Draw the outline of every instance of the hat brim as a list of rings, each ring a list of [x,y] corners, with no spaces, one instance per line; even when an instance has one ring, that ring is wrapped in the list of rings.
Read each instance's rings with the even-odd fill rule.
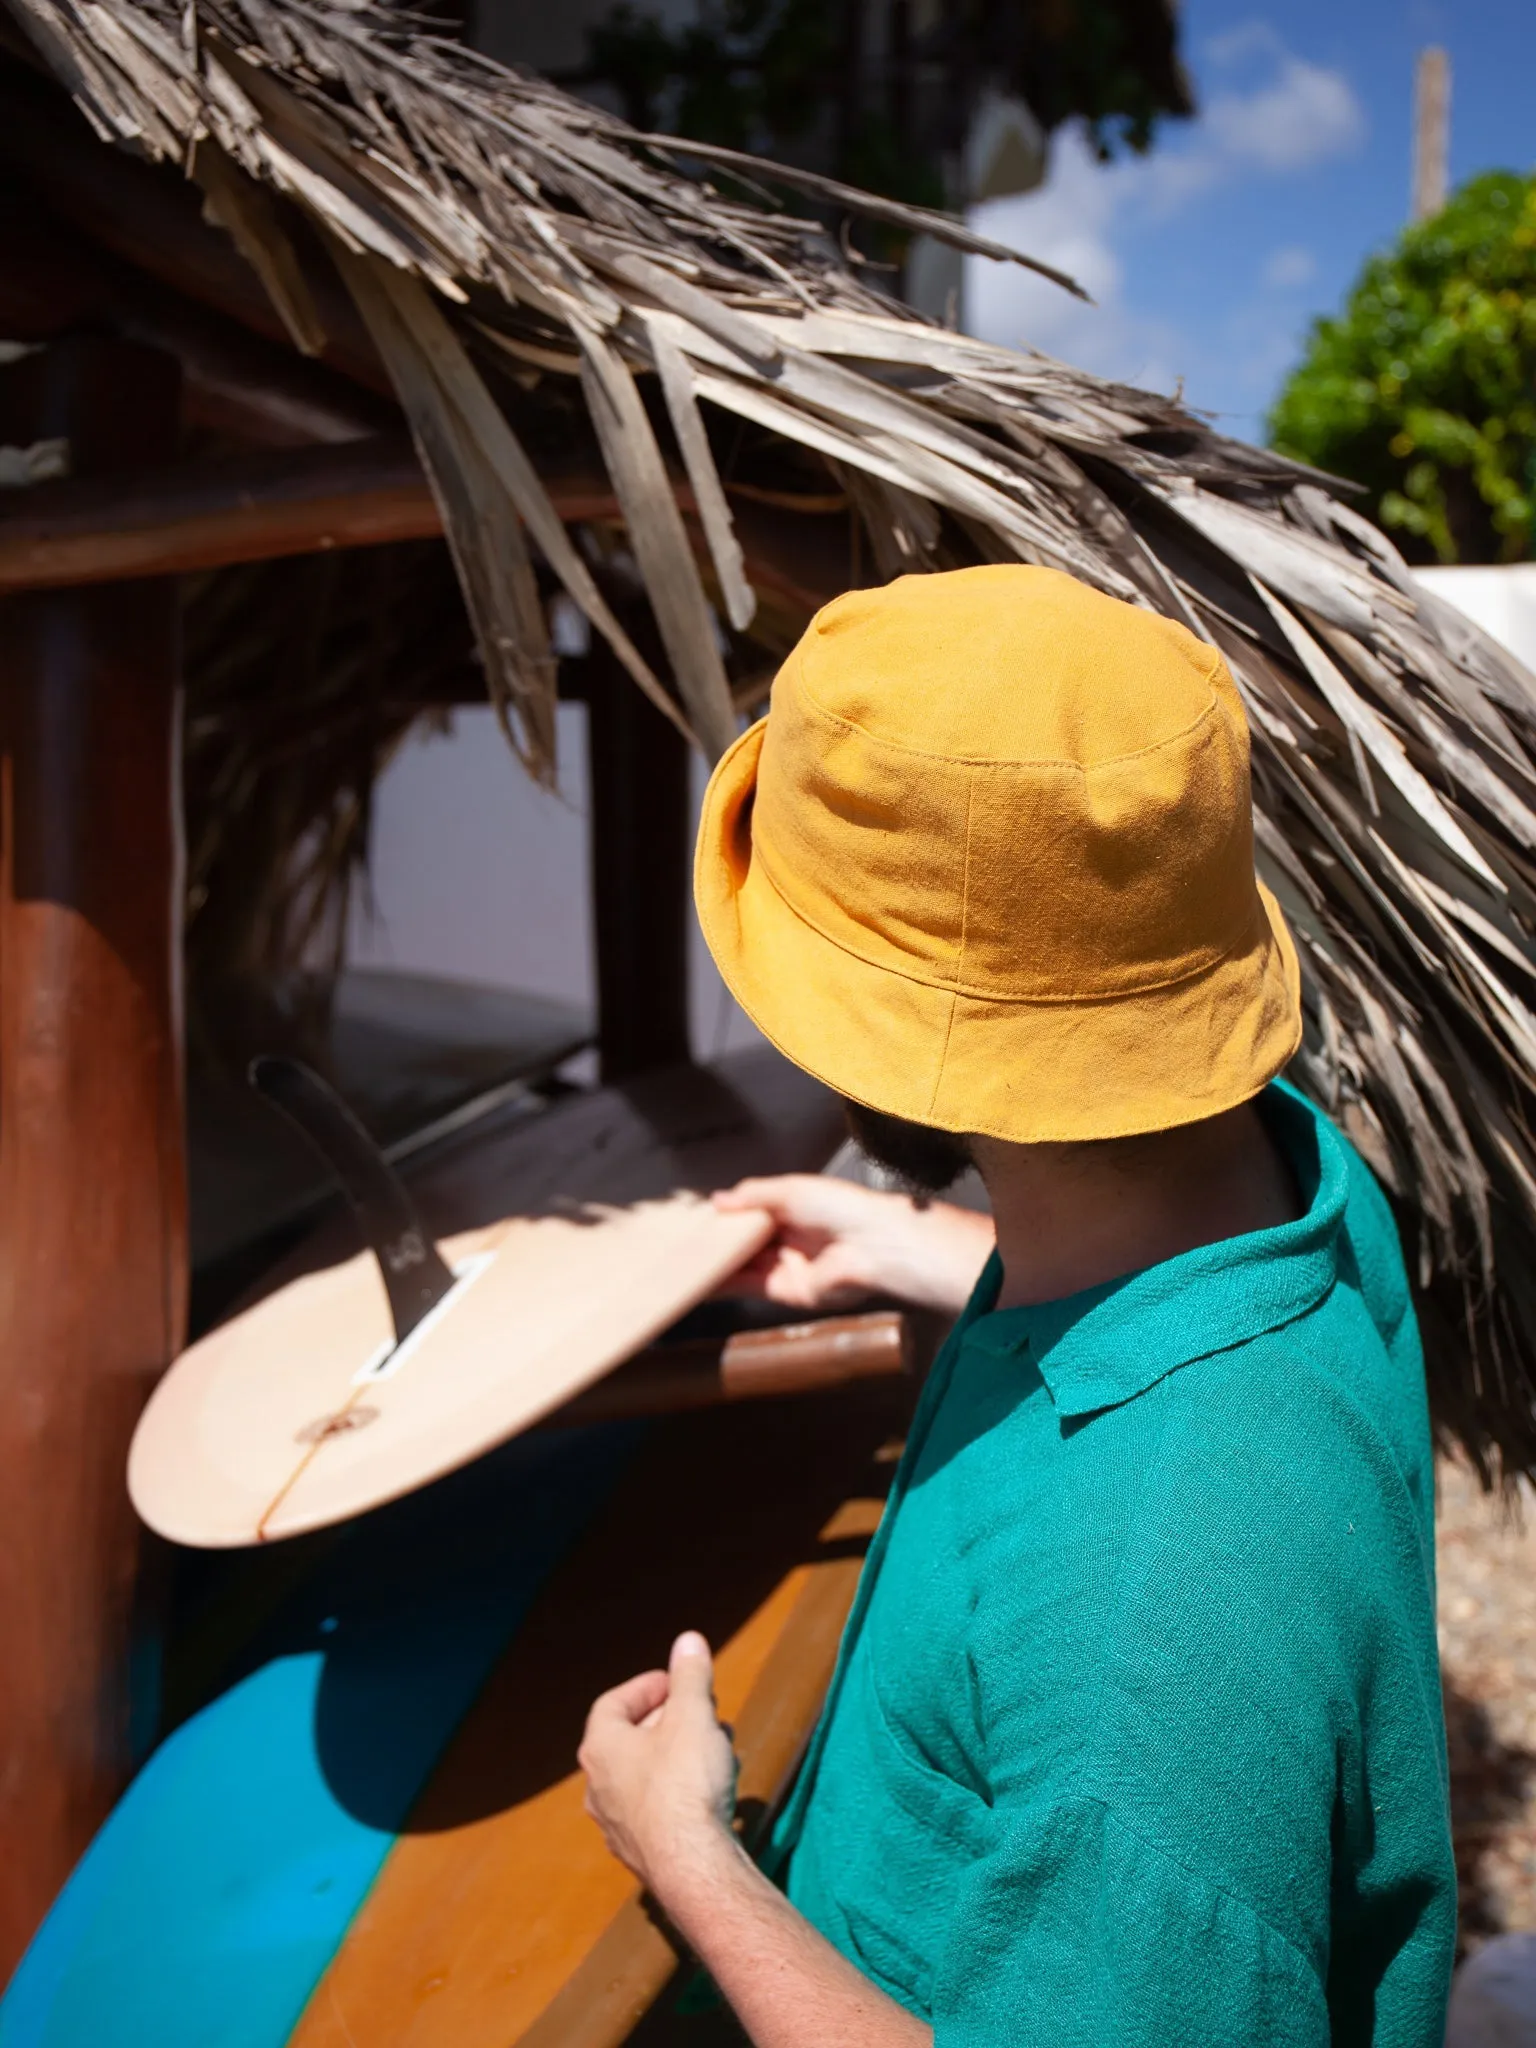
[[[1240,944],[1209,966],[1174,983],[1109,998],[1038,1000],[985,998],[903,975],[862,958],[813,927],[788,905],[751,851],[751,805],[766,722],[758,722],[722,757],[705,798],[696,853],[694,894],[704,935],[726,984],[748,1017],[787,1058],[846,1097],[891,1115],[946,1130],[1024,1143],[1091,1141],[1167,1129],[1214,1115],[1250,1099],[1281,1071],[1301,1043],[1300,971],[1293,941],[1273,895],[1258,883],[1252,928]]]

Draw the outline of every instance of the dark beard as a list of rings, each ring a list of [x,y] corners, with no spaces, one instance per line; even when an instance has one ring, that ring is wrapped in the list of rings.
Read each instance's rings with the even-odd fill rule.
[[[847,1120],[855,1141],[872,1160],[895,1176],[909,1192],[934,1196],[945,1191],[973,1163],[968,1140],[963,1136],[902,1119],[844,1099]]]

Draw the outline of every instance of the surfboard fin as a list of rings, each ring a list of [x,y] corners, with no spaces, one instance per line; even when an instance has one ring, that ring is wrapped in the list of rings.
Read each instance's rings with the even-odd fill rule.
[[[330,1084],[308,1066],[290,1057],[270,1055],[253,1059],[248,1070],[248,1081],[294,1123],[339,1179],[380,1268],[389,1303],[398,1346],[454,1286],[454,1277],[425,1227],[408,1192],[365,1128]]]

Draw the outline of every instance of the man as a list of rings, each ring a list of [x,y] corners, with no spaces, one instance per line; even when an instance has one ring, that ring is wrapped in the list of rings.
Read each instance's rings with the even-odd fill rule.
[[[582,1747],[591,1811],[706,1964],[758,2048],[1001,2048],[1001,2044],[1339,2044],[1439,2048],[1455,1927],[1433,1605],[1432,1463],[1420,1351],[1390,1212],[1362,1164],[1326,1120],[1275,1079],[1301,1037],[1298,963],[1278,907],[1254,878],[1246,722],[1220,656],[1180,627],[1041,569],[990,566],[848,594],[819,614],[776,682],[771,711],[720,763],[703,810],[695,885],[705,933],[732,991],[774,1043],[848,1097],[863,1140],[919,1183],[943,1184],[970,1158],[987,1182],[996,1228],[949,1208],[803,1178],[745,1184],[723,1200],[770,1207],[781,1233],[754,1276],[777,1299],[823,1305],[872,1288],[964,1311],[930,1376],[849,1623],[824,1715],[774,1840],[780,1892],[731,1835],[732,1758],[712,1705],[708,1645],[685,1633],[670,1660],[597,1701]]]

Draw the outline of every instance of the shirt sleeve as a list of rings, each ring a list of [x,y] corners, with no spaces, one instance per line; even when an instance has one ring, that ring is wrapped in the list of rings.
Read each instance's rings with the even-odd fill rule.
[[[1245,1905],[1128,1830],[1101,1801],[1086,1797],[1015,1818],[995,1849],[972,1867],[961,1890],[933,1987],[934,2048],[1169,2048],[1228,2048],[1261,2041],[1268,2048],[1326,2048],[1331,2034],[1324,1990],[1307,1958]]]

